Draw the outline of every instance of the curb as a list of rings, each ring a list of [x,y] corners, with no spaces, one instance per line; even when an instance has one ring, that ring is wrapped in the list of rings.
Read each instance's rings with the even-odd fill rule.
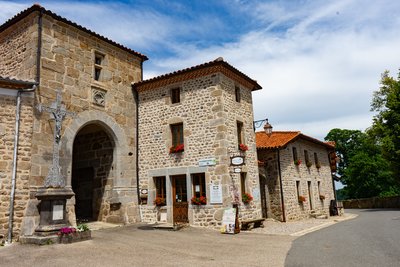
[[[297,237],[302,236],[309,233],[322,229],[337,223],[340,222],[356,218],[359,215],[349,213],[348,216],[341,218],[334,219],[333,221],[330,221],[313,227],[296,232],[292,234],[289,235]]]

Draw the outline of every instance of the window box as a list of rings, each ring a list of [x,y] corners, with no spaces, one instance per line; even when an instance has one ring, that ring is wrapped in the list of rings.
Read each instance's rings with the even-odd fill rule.
[[[246,193],[242,194],[242,202],[245,204],[249,204],[253,199],[253,198],[249,193]]]
[[[248,146],[244,144],[240,144],[239,146],[239,150],[244,152],[248,150]]]
[[[300,204],[304,204],[302,203],[306,202],[306,197],[301,195],[298,197],[298,201]]]
[[[196,206],[202,205],[206,205],[207,203],[207,198],[203,196],[199,196],[201,197],[192,197],[191,200],[191,204],[194,205],[198,205]]]
[[[184,151],[184,144],[178,144],[180,145],[170,147],[169,152],[170,154],[175,153],[180,153]]]

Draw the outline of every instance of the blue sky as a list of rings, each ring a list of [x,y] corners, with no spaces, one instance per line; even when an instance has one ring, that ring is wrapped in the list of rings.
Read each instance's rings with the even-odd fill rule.
[[[307,1],[208,0],[181,1],[165,0],[141,0],[137,1],[39,1],[42,6],[64,17],[146,55],[151,59],[144,64],[145,79],[151,77],[213,60],[220,56],[258,82],[264,89],[253,93],[255,120],[268,118],[276,130],[298,130],[322,140],[331,128],[341,128],[365,130],[371,123],[373,114],[369,110],[373,91],[379,88],[380,74],[387,69],[396,77],[400,64],[400,1],[392,0],[367,1],[363,0]],[[0,24],[20,11],[32,5],[32,1],[0,1]]]

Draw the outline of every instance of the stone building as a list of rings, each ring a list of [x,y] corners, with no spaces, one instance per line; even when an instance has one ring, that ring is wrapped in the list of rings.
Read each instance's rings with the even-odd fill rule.
[[[15,121],[16,97],[15,90],[36,84],[36,90],[31,93],[22,93],[22,100],[17,161],[16,184],[13,220],[13,228],[14,236],[32,234],[39,222],[38,200],[35,196],[38,188],[42,186],[52,164],[54,137],[54,120],[49,112],[38,112],[37,105],[49,106],[56,100],[57,90],[61,91],[62,102],[67,110],[75,113],[75,117],[68,115],[62,123],[61,136],[60,167],[67,186],[76,193],[67,203],[68,220],[74,225],[77,219],[96,220],[108,222],[131,223],[140,220],[138,209],[136,152],[137,148],[136,129],[137,121],[136,104],[131,84],[142,80],[142,62],[148,60],[146,56],[123,46],[53,13],[38,5],[34,5],[28,9],[18,14],[0,26],[0,74],[1,78],[0,107],[0,159],[0,234],[6,233],[8,229],[12,173],[12,153],[16,131],[12,128]],[[18,82],[12,78],[31,82]]]
[[[147,192],[147,204],[141,206],[144,221],[149,222],[164,221],[172,223],[188,222],[192,225],[220,228],[223,209],[232,206],[233,195],[236,188],[237,192],[255,194],[254,200],[248,204],[241,204],[239,215],[242,219],[252,219],[261,217],[260,201],[257,193],[259,185],[253,118],[252,91],[262,89],[256,82],[227,63],[221,57],[217,60],[140,82],[133,86],[139,96],[139,187]],[[246,163],[240,168],[240,173],[234,173],[230,160],[236,154],[244,157]],[[246,151],[239,151],[240,143],[244,147]],[[238,193],[240,202],[242,194]]]
[[[264,217],[273,218],[282,221],[289,221],[307,218],[313,215],[329,215],[329,208],[330,200],[335,199],[330,156],[334,151],[334,145],[313,138],[296,131],[274,131],[268,135],[266,132],[256,132],[256,137],[257,151],[259,163],[261,200],[263,215]]]

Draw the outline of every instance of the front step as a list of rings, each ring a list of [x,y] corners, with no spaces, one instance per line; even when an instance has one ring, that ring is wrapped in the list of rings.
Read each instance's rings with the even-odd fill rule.
[[[318,212],[314,210],[311,210],[310,212],[310,216],[311,218],[322,219],[328,219],[328,215],[323,212],[319,211]]]
[[[186,225],[180,224],[174,224],[176,225],[169,223],[157,223],[152,226],[153,229],[162,230],[177,231],[184,227]]]

